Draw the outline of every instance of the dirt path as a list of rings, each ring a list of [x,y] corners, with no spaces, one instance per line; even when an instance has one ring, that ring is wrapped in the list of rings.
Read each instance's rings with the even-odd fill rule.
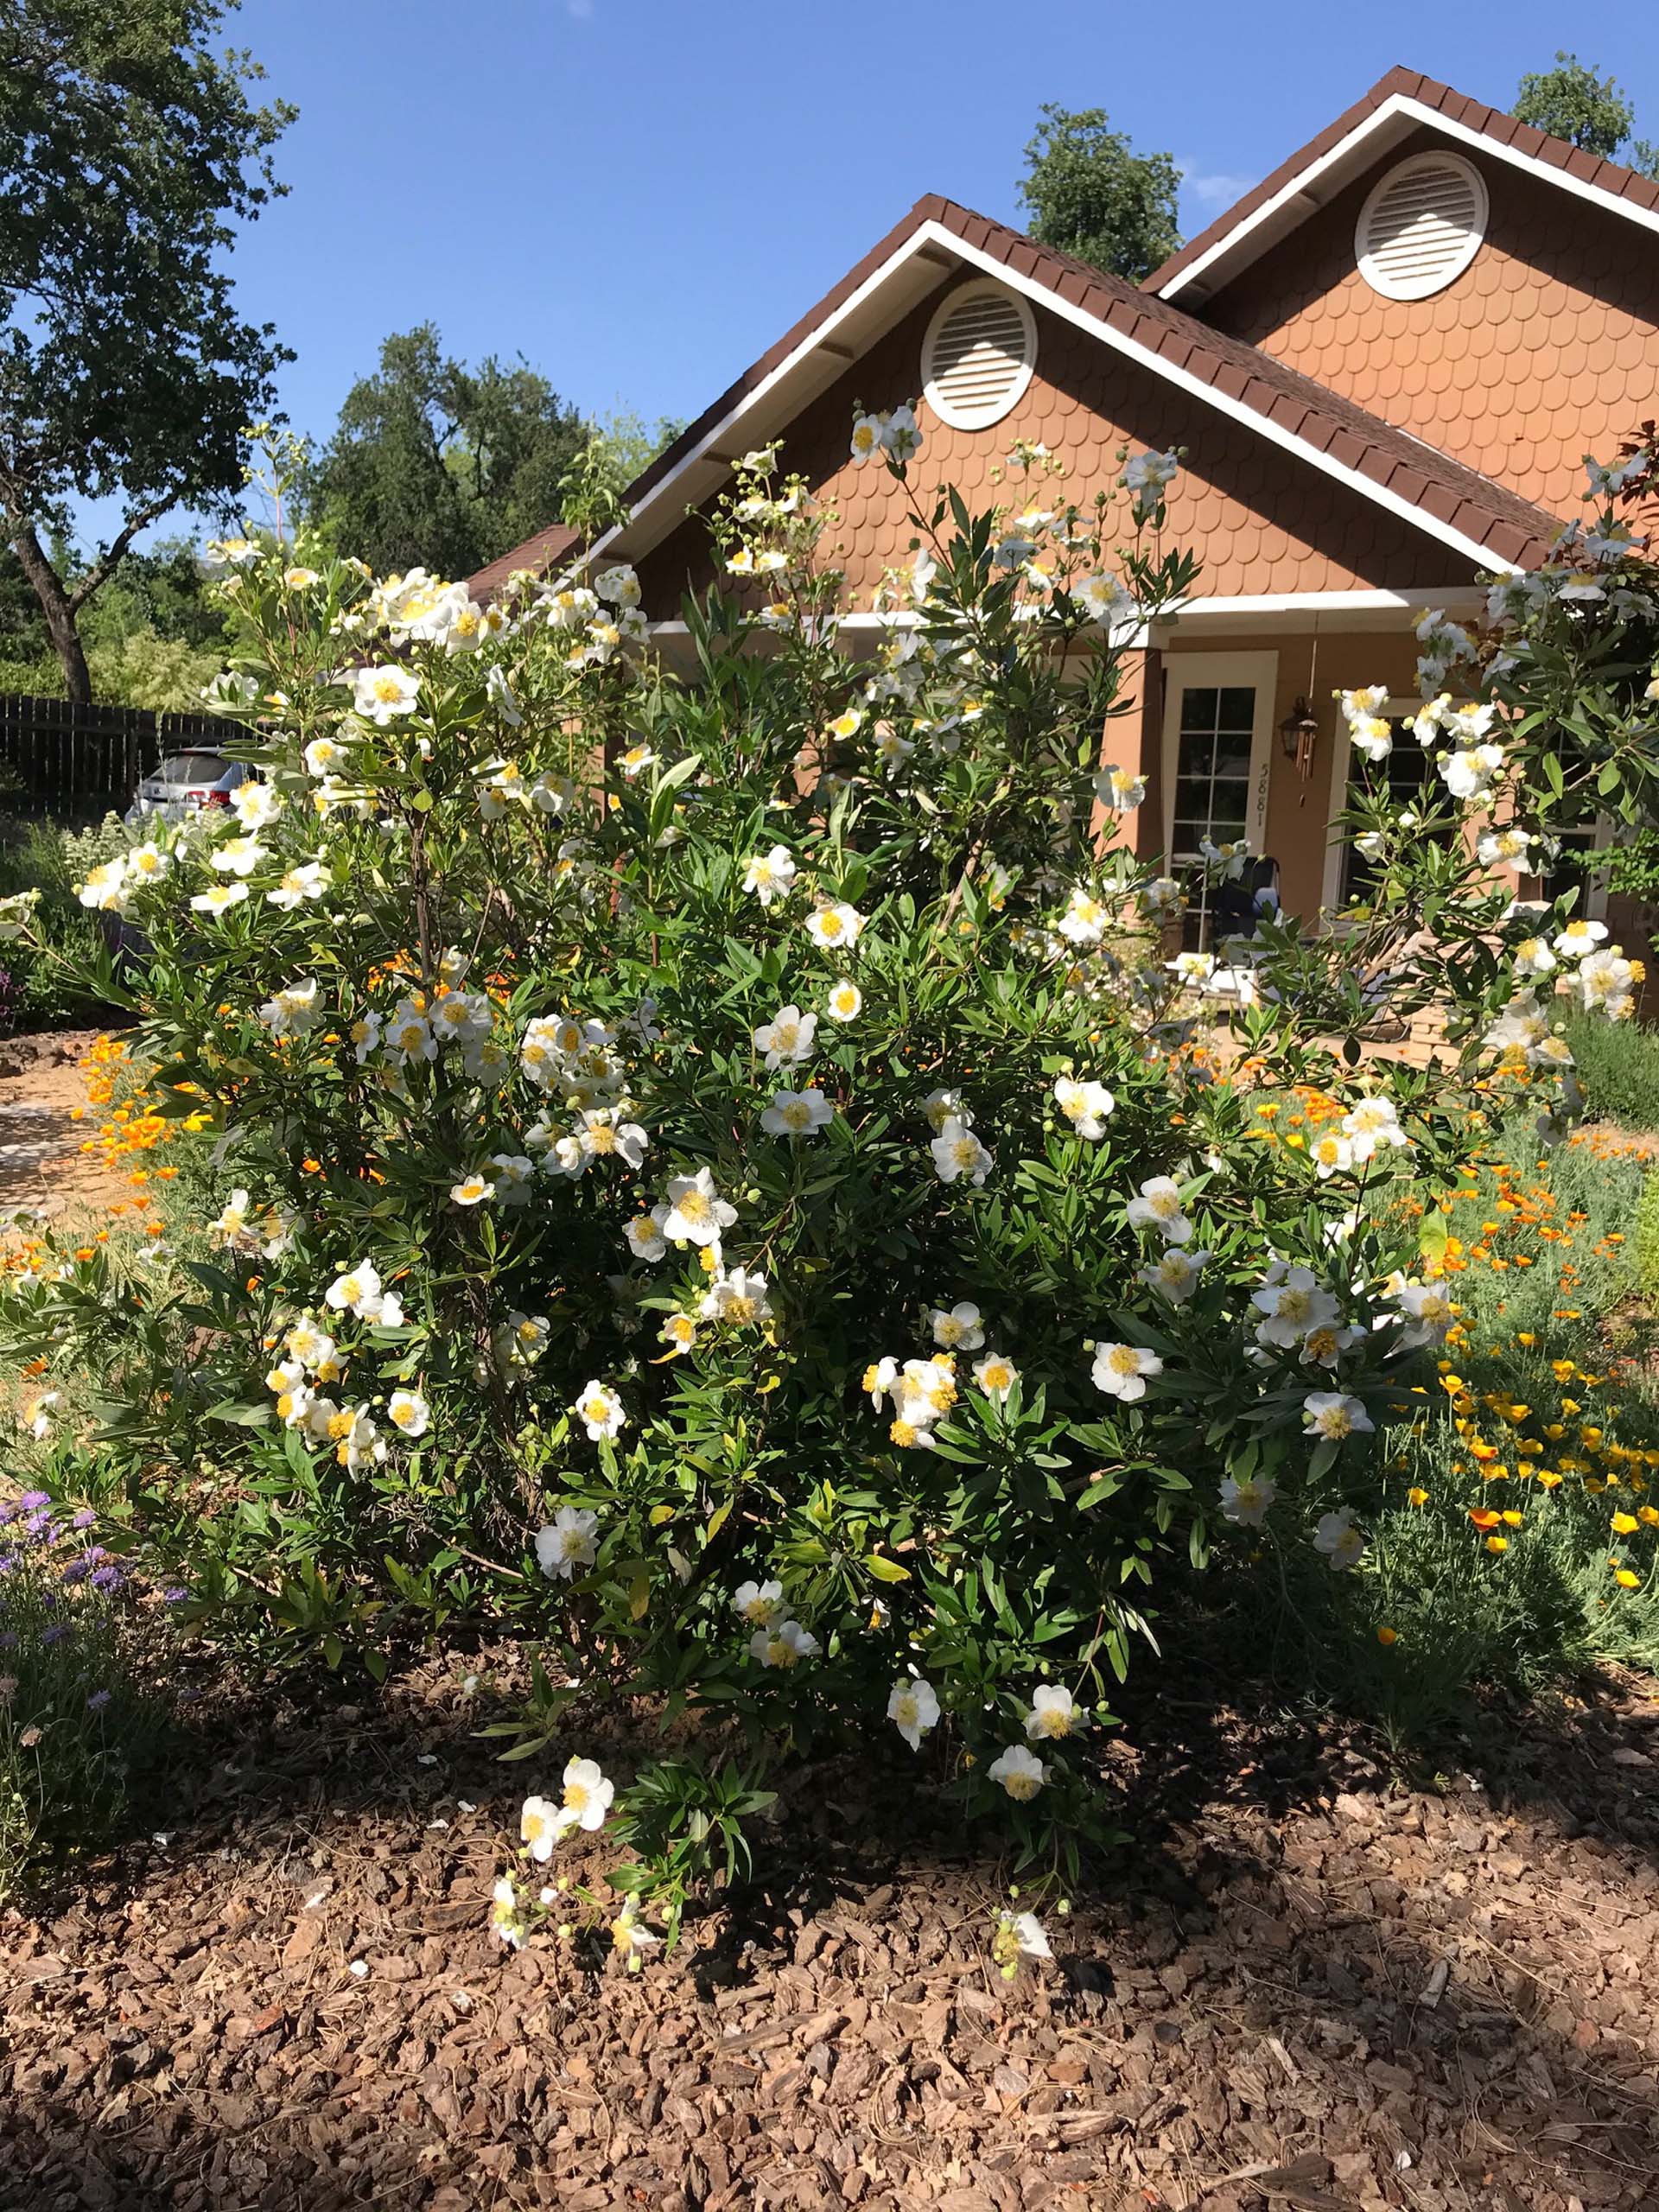
[[[101,1033],[86,1029],[14,1039],[0,1044],[0,1212],[26,1206],[53,1217],[79,1205],[101,1212],[129,1193],[124,1176],[82,1154],[79,1147],[95,1126],[96,1117],[89,1113],[84,1122],[74,1118],[74,1109],[87,1107],[86,1077],[79,1065]]]
[[[58,1917],[0,1916],[0,2197],[9,2212],[342,2212],[652,2207],[664,2212],[860,2206],[870,2212],[1649,2212],[1659,2201],[1659,2045],[1649,1982],[1659,1942],[1659,1706],[1634,1693],[1513,1726],[1484,1770],[1427,1792],[1391,1788],[1363,1741],[1268,1719],[1151,1702],[1139,1726],[1150,1748],[1116,1760],[1135,1837],[1109,1888],[1046,1917],[1057,1957],[1007,1986],[989,1966],[987,1939],[1003,1895],[994,1869],[963,1858],[946,1819],[923,1832],[906,1776],[852,1761],[797,1780],[766,1853],[781,1875],[633,1978],[548,1936],[516,1955],[492,1944],[485,1914],[530,1770],[495,1765],[469,1732],[480,1716],[447,1688],[379,1709],[283,1714],[265,1736],[223,1731],[209,1778],[121,1868],[94,1870]]]

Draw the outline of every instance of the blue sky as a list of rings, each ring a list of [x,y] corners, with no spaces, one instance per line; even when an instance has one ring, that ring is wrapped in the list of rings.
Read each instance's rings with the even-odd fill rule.
[[[291,192],[243,237],[233,264],[244,312],[274,321],[299,357],[283,377],[282,400],[296,426],[326,438],[349,382],[371,368],[385,334],[430,319],[458,357],[522,353],[585,410],[694,415],[929,190],[1016,222],[1022,150],[1043,102],[1103,106],[1141,148],[1169,149],[1188,170],[1182,214],[1189,235],[1399,61],[1502,105],[1523,70],[1546,67],[1567,33],[1560,0],[1401,0],[1388,10],[1333,10],[1327,0],[1190,0],[1179,10],[1080,0],[896,5],[849,0],[498,0],[488,9],[422,0],[247,0],[229,27],[302,112],[276,155]],[[1604,17],[1580,49],[1636,97],[1639,126],[1659,137],[1659,20]]]

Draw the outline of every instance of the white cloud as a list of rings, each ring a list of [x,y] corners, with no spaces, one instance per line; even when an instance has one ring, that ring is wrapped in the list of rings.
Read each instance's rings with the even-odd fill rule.
[[[1205,171],[1192,156],[1176,156],[1176,165],[1180,174],[1181,193],[1213,214],[1230,206],[1257,181],[1253,177]]]

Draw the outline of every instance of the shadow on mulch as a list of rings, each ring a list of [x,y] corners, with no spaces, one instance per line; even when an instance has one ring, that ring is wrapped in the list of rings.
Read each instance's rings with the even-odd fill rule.
[[[1103,1763],[1135,1840],[1046,1923],[1056,1960],[1005,1986],[987,1960],[1006,1877],[882,1750],[806,1766],[784,1777],[785,1819],[756,1848],[764,1876],[692,1928],[683,1950],[628,1978],[550,1940],[504,1956],[484,1928],[490,1881],[509,1862],[519,1796],[546,1774],[497,1764],[453,1685],[411,1680],[367,1704],[339,1696],[254,1730],[232,1710],[204,1716],[194,1748],[207,1764],[165,1833],[61,1897],[50,1920],[1,1919],[0,2192],[5,2212],[292,2212],[639,2205],[680,2212],[855,2204],[879,2212],[1031,2212],[1061,2205],[1174,2212],[1650,2212],[1659,2199],[1658,2047],[1644,1986],[1659,1936],[1652,1707],[1633,1687],[1550,1713],[1491,1713],[1430,1789],[1407,1787],[1366,1732],[1185,1677],[1146,1669]]]

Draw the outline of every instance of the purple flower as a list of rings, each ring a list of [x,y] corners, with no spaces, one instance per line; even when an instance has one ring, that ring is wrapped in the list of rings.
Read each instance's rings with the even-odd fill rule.
[[[0,1502],[0,1527],[10,1525],[17,1516],[20,1509],[14,1501]]]
[[[47,1627],[42,1632],[41,1639],[42,1646],[54,1645],[69,1633],[67,1624],[58,1623]]]
[[[163,1601],[171,1605],[177,1605],[188,1601],[189,1595],[188,1590],[181,1586],[175,1586],[165,1589],[160,1593]]]
[[[50,1510],[47,1510],[31,1514],[24,1522],[26,1533],[30,1536],[48,1544],[55,1541],[60,1532]]]
[[[87,1711],[93,1713],[100,1713],[110,1704],[111,1694],[108,1689],[99,1689],[90,1695],[86,1700]]]
[[[124,1570],[118,1563],[111,1562],[97,1567],[91,1577],[93,1588],[105,1592],[112,1592],[124,1587],[125,1579]]]
[[[92,1556],[88,1554],[67,1564],[62,1569],[61,1580],[66,1586],[74,1586],[86,1580],[92,1569]]]
[[[22,1492],[18,1502],[21,1508],[26,1511],[35,1511],[51,1503],[49,1494],[35,1490]]]
[[[21,1562],[19,1554],[13,1553],[0,1553],[0,1575],[6,1575],[14,1572]]]
[[[83,1508],[73,1516],[70,1527],[78,1531],[84,1530],[94,1525],[98,1516],[93,1509]]]
[[[0,1650],[16,1650],[19,1644],[19,1635],[16,1630],[8,1630],[0,1633]]]

